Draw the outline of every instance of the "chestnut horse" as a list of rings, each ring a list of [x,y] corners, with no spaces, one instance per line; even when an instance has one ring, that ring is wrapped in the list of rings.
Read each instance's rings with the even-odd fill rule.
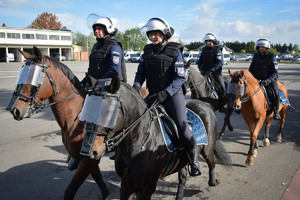
[[[188,76],[186,84],[189,89],[191,93],[191,99],[197,99],[210,103],[213,107],[215,111],[219,109],[219,100],[216,95],[211,83],[208,81],[212,81],[212,78],[208,75],[202,76],[200,72],[190,66],[190,60],[185,66]],[[230,99],[226,98],[227,102],[225,106],[225,116],[223,125],[221,130],[219,134],[219,137],[221,140],[224,135],[225,130],[227,126],[230,131],[234,131],[230,121],[230,117],[233,111],[233,109],[229,104],[229,100]]]
[[[154,106],[155,104],[148,108],[142,97],[130,85],[120,82],[117,76],[111,80],[102,88],[100,92],[95,92],[95,98],[102,98],[102,106],[100,110],[110,108],[115,114],[107,112],[102,112],[101,120],[94,120],[109,122],[107,126],[103,124],[98,124],[95,130],[96,137],[92,146],[90,155],[96,159],[100,159],[105,148],[112,149],[117,146],[115,158],[115,167],[118,174],[122,179],[121,184],[120,199],[131,199],[135,194],[137,200],[145,200],[150,199],[155,190],[158,180],[163,177],[180,171],[179,176],[180,183],[178,187],[177,195],[177,199],[182,199],[184,186],[187,174],[185,168],[188,163],[187,155],[182,148],[176,151],[170,152],[166,146],[161,131],[159,119],[160,114],[155,111]],[[213,110],[209,104],[201,101],[193,99],[187,101],[187,107],[189,108],[201,118],[206,129],[208,140],[207,145],[202,145],[198,146],[197,153],[202,155],[209,167],[209,185],[218,185],[214,172],[215,166],[214,156],[224,164],[231,164],[230,159],[221,142],[217,142],[217,124],[216,117]],[[112,121],[115,126],[109,128]]]
[[[263,88],[258,81],[248,70],[241,70],[234,73],[229,69],[229,73],[232,78],[230,85],[232,93],[233,95],[235,92],[234,103],[234,108],[241,111],[243,117],[249,128],[250,132],[250,145],[248,155],[245,163],[249,166],[254,164],[254,158],[257,154],[258,143],[257,145],[257,136],[262,127],[264,122],[266,123],[264,137],[263,142],[264,146],[268,146],[270,144],[269,139],[269,129],[271,125],[271,118],[274,114],[273,109],[268,109],[268,107],[274,107],[269,105],[263,92]],[[281,142],[282,138],[282,129],[286,119],[288,105],[280,103],[280,124],[279,131],[277,137],[277,142]],[[288,98],[288,93],[286,88],[282,82],[277,81],[279,89],[285,94],[286,98]]]
[[[70,183],[65,191],[64,199],[73,199],[78,189],[88,176],[90,173],[93,177],[100,189],[103,199],[106,199],[109,194],[109,192],[104,182],[98,165],[100,160],[91,159],[85,156],[81,156],[79,153],[85,130],[84,124],[76,119],[81,110],[85,96],[85,92],[76,76],[71,71],[68,67],[57,61],[49,57],[43,56],[38,48],[34,47],[33,50],[33,56],[25,52],[21,52],[26,59],[26,63],[22,68],[19,77],[18,84],[11,101],[7,108],[12,114],[15,120],[21,120],[24,118],[29,118],[36,109],[42,109],[46,107],[51,107],[52,112],[55,117],[57,122],[61,129],[62,135],[62,139],[67,151],[71,156],[79,161],[79,165]],[[48,99],[50,104],[43,102]]]

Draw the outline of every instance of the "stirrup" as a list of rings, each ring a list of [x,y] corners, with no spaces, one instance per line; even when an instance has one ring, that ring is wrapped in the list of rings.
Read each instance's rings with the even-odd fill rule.
[[[192,162],[190,162],[188,166],[188,171],[191,177],[192,176],[198,176],[202,174],[199,168],[196,163]]]

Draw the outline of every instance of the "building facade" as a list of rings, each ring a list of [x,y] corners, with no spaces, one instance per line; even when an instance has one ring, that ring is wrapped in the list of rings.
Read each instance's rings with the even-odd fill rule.
[[[42,55],[54,57],[61,61],[65,56],[65,60],[71,60],[73,55],[72,48],[72,32],[69,30],[64,31],[62,30],[56,30],[34,29],[27,29],[4,27],[0,27],[0,60],[8,62],[13,59],[8,59],[9,55],[14,55],[14,61],[22,62],[24,59],[19,50],[27,52],[31,54],[33,50],[33,46],[38,47],[41,51]]]

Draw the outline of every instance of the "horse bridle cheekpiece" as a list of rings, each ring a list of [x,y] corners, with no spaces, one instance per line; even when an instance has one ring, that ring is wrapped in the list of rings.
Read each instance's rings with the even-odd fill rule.
[[[97,82],[92,92],[86,96],[82,110],[79,116],[79,120],[85,123],[85,132],[80,154],[87,156],[90,156],[92,152],[92,149],[96,136],[107,136],[111,130],[113,130],[116,124],[118,116],[118,110],[120,106],[120,100],[119,93],[114,94],[107,92],[107,86],[111,84],[111,79],[101,79],[97,81]],[[98,131],[98,127],[103,127],[106,129],[103,131]]]

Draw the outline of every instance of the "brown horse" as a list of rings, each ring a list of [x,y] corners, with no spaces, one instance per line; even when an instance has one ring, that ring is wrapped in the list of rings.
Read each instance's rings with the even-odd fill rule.
[[[21,120],[24,118],[29,118],[36,109],[42,109],[46,107],[51,107],[53,113],[59,126],[60,126],[62,134],[62,140],[68,153],[74,158],[79,160],[79,165],[70,183],[65,191],[64,199],[73,199],[77,191],[90,173],[100,188],[103,199],[106,199],[109,193],[108,189],[103,181],[99,166],[98,165],[100,160],[91,159],[85,156],[81,156],[79,152],[81,148],[82,141],[85,131],[84,124],[76,119],[81,110],[85,97],[85,93],[79,81],[68,67],[51,58],[42,55],[39,49],[35,47],[33,49],[33,56],[25,52],[21,52],[26,59],[26,63],[22,68],[19,77],[18,84],[11,101],[7,108],[12,114],[16,120]],[[48,99],[50,104],[43,102]]]
[[[240,110],[249,128],[250,132],[250,146],[247,158],[245,162],[247,166],[253,165],[254,161],[254,157],[256,157],[257,153],[258,144],[257,143],[257,136],[262,127],[264,122],[266,123],[263,143],[265,147],[270,144],[268,139],[269,135],[269,128],[271,125],[271,118],[274,114],[273,109],[268,109],[268,107],[272,108],[273,106],[268,105],[267,101],[263,92],[263,88],[258,81],[248,70],[241,70],[234,73],[229,69],[229,73],[233,80],[230,83],[232,94],[235,94],[234,101],[235,106],[233,107],[237,110]],[[280,103],[280,108],[280,126],[276,141],[281,143],[282,135],[282,129],[285,122],[287,111],[288,105]],[[288,93],[286,88],[282,83],[278,81],[278,86],[288,99]]]

